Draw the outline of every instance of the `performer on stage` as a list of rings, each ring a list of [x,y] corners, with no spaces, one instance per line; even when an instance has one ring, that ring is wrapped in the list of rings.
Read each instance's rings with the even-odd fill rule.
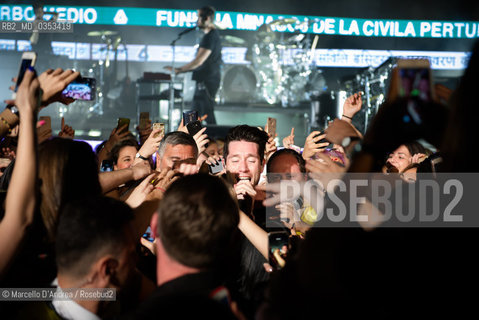
[[[215,10],[212,6],[205,6],[198,10],[198,18],[197,27],[201,29],[205,34],[201,41],[195,58],[189,63],[181,67],[175,69],[176,74],[193,71],[193,75],[192,79],[196,81],[196,86],[193,101],[193,109],[198,111],[199,115],[208,114],[206,121],[210,124],[216,124],[214,112],[215,97],[220,85],[221,78],[221,74],[220,70],[222,62],[221,49],[222,51],[220,36],[214,24]],[[172,67],[164,67],[171,71]]]

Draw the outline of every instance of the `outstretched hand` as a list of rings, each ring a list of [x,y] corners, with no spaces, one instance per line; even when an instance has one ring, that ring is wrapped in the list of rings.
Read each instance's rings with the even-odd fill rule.
[[[329,145],[329,142],[324,142],[320,143],[319,141],[325,138],[327,134],[321,134],[321,132],[319,131],[312,131],[308,136],[305,141],[304,148],[302,155],[303,159],[307,160],[309,159],[317,153],[323,150]]]
[[[74,99],[65,97],[62,95],[62,91],[81,74],[72,70],[64,70],[59,68],[55,70],[49,69],[44,72],[38,77],[38,81],[42,90],[42,96],[41,105],[46,106],[54,102],[60,102],[67,105],[74,101]],[[15,87],[14,85],[9,88],[13,91]],[[12,81],[16,83],[16,78],[13,78]]]

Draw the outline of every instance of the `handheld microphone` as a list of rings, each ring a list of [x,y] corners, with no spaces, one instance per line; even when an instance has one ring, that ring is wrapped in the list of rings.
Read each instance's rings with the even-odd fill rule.
[[[178,36],[181,36],[197,29],[196,25],[195,27],[189,28],[181,32],[180,32]]]

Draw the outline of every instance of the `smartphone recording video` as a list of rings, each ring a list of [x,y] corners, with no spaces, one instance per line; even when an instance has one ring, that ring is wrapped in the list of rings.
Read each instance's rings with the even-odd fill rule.
[[[113,171],[113,160],[109,160],[105,159],[106,160],[102,160],[101,166],[100,168],[100,172],[109,172]]]
[[[34,52],[24,52],[22,55],[19,72],[18,71],[17,79],[15,87],[14,92],[12,95],[12,99],[16,99],[16,93],[18,89],[18,87],[21,83],[23,81],[24,75],[29,66],[34,67],[36,62],[37,56],[38,55]]]
[[[117,133],[121,133],[129,131],[130,119],[128,118],[119,118],[118,121],[117,128],[117,132],[119,128],[126,125],[125,129],[124,129],[120,132]]]
[[[191,136],[193,136],[201,130],[202,128],[201,122],[198,120],[194,120],[196,121],[189,122],[186,126],[188,131]]]
[[[66,89],[62,93],[63,97],[71,98],[76,100],[91,101],[95,100],[96,92],[96,80],[93,78],[87,78],[79,77],[68,85]]]
[[[397,66],[399,79],[398,84],[398,92],[400,97],[411,98],[418,98],[424,101],[431,101],[434,97],[434,92],[432,83],[432,79],[429,61],[424,59],[411,59],[405,60],[398,60]]]
[[[140,113],[139,122],[139,128],[140,130],[144,130],[147,129],[149,118],[149,112],[142,112]]]
[[[161,135],[165,136],[165,124],[163,123],[153,123],[153,130],[161,129],[160,130],[160,132],[156,133],[154,136],[155,138]]]
[[[187,111],[183,112],[183,125],[186,126],[191,122],[197,121],[198,119],[198,112],[193,110],[194,111]]]
[[[289,234],[283,231],[279,231],[277,232],[272,232],[268,233],[269,247],[269,263],[271,267],[277,270],[281,269],[285,266],[287,253],[289,249]]]
[[[267,132],[271,137],[275,138],[276,134],[276,118],[274,118],[268,117],[267,122]]]

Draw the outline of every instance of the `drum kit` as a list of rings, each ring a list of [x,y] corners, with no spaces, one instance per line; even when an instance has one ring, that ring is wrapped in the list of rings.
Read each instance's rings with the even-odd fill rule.
[[[279,34],[273,31],[279,27],[286,27],[299,22],[294,18],[275,20],[260,26],[256,32],[253,44],[249,45],[245,57],[251,64],[230,66],[225,68],[220,91],[220,101],[229,102],[264,102],[271,105],[280,104],[284,107],[289,106],[298,106],[301,102],[310,100],[313,95],[318,95],[325,89],[325,82],[320,70],[314,66],[314,52],[318,39],[317,35],[311,42],[310,36],[302,33],[297,33],[287,38],[284,33]],[[243,45],[247,42],[240,38],[231,36],[223,36],[223,46],[234,46]]]

